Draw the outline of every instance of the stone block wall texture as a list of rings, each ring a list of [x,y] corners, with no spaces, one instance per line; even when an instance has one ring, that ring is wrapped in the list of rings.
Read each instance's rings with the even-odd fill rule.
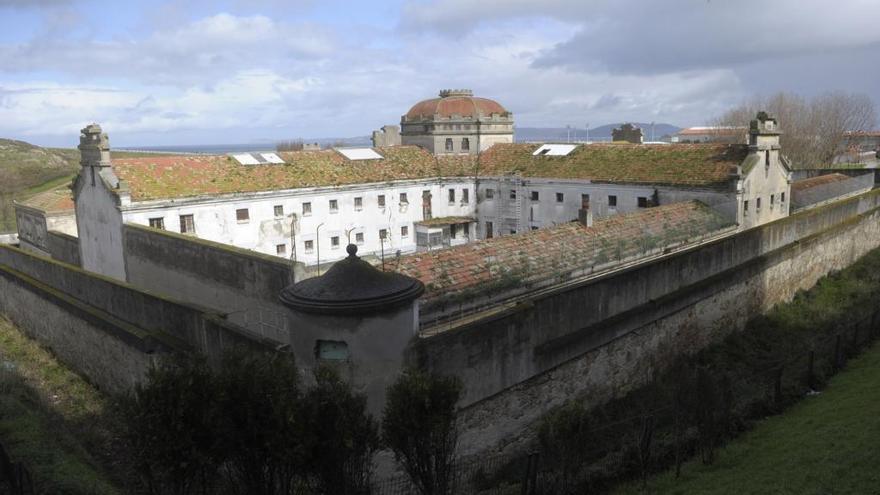
[[[19,272],[74,300],[78,301],[143,330],[176,339],[192,349],[204,353],[212,360],[218,359],[228,345],[245,342],[261,348],[274,349],[275,345],[250,331],[224,319],[207,308],[157,295],[137,288],[129,284],[83,270],[73,266],[7,246],[0,246],[0,265]]]
[[[92,383],[107,392],[121,392],[141,380],[152,363],[160,357],[176,350],[174,343],[131,325],[50,288],[33,279],[6,267],[0,265],[0,313],[6,316],[21,330],[52,350],[59,359],[86,377]]]
[[[81,266],[78,238],[58,231],[49,230],[47,236],[47,244],[48,254],[54,259],[75,266]]]
[[[123,226],[123,239],[128,282],[136,287],[211,309],[218,313],[229,315],[229,319],[256,332],[264,337],[280,343],[289,343],[286,321],[286,309],[277,300],[282,289],[294,282],[290,263],[282,259],[239,248],[133,224]]]
[[[523,448],[534,436],[534,427],[544,413],[572,398],[587,398],[589,405],[598,405],[647,382],[655,371],[662,369],[677,355],[696,351],[744,327],[748,318],[791,299],[797,290],[807,289],[828,272],[846,267],[880,243],[880,190],[811,210],[646,264],[533,300],[485,322],[444,335],[421,339],[418,359],[431,370],[461,377],[466,385],[462,416],[462,446],[466,455],[491,449],[510,452]]]

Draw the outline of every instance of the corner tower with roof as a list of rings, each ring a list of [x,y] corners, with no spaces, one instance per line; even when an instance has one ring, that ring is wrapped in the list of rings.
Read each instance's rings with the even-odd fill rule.
[[[436,155],[473,155],[485,150],[497,143],[513,143],[513,115],[495,100],[473,96],[473,91],[466,89],[448,89],[440,91],[439,97],[422,101],[414,105],[401,119],[401,144],[421,146]]]
[[[745,229],[788,216],[790,207],[791,168],[786,158],[781,154],[780,137],[781,133],[777,119],[762,111],[750,122],[748,154],[740,166],[737,184],[738,210],[738,222],[741,228]]]

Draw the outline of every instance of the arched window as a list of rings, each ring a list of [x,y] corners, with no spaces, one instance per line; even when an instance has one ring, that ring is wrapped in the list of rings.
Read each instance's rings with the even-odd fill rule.
[[[464,151],[469,151],[469,138],[462,138],[461,145],[461,150]]]
[[[447,138],[445,142],[445,151],[450,152],[454,151],[453,150],[453,142],[452,138]]]

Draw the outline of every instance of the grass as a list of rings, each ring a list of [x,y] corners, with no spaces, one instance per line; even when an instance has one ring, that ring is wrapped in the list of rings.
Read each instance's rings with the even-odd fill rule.
[[[850,361],[847,370],[833,377],[821,394],[807,397],[784,414],[763,420],[752,430],[720,450],[716,462],[708,467],[694,460],[683,466],[681,478],[676,479],[669,471],[650,480],[646,492],[661,494],[762,494],[767,493],[790,494],[859,494],[880,493],[880,395],[880,346],[876,345],[863,355]],[[644,493],[631,484],[618,493]]]
[[[5,318],[0,317],[0,437],[12,460],[22,462],[29,469],[39,493],[104,494],[120,493],[100,462],[112,456],[109,445],[112,440],[102,416],[107,405],[104,397],[83,379],[56,361],[51,354],[23,335]]]

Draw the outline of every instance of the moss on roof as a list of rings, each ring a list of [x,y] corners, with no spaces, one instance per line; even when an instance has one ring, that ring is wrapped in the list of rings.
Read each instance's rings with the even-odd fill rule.
[[[539,146],[535,144],[496,144],[480,156],[480,175],[501,175],[509,173],[519,173],[527,177],[586,179],[598,182],[649,184],[721,188],[728,187],[737,167],[747,155],[748,149],[743,145],[709,144],[642,145],[636,144],[602,144],[580,145],[566,156],[533,156],[532,154]]]
[[[154,156],[131,158],[116,158],[112,161],[117,175],[129,184],[133,200],[137,201],[217,194],[238,193],[440,177],[491,176],[518,173],[524,176],[571,179],[587,179],[596,182],[608,182],[720,188],[729,187],[731,178],[747,153],[746,147],[714,144],[641,145],[621,144],[580,145],[567,156],[532,156],[536,144],[497,144],[477,158],[468,155],[436,157],[416,146],[397,146],[378,149],[384,160],[350,161],[332,150],[280,153],[286,165],[241,165],[226,156]]]
[[[224,156],[184,156],[131,158],[113,159],[113,166],[117,176],[128,183],[133,200],[137,201],[217,194],[241,193],[324,186],[333,186],[421,178],[463,176],[473,173],[473,166],[468,159],[438,161],[429,152],[414,146],[399,146],[378,149],[384,160],[349,161],[334,150],[288,152],[279,154],[287,162],[283,165],[241,165],[231,158]]]
[[[574,270],[597,266],[651,250],[676,244],[732,225],[711,208],[696,200],[650,208],[627,214],[616,215],[598,220],[590,228],[574,222],[528,232],[478,241],[455,247],[403,256],[395,267],[397,271],[421,280],[426,286],[425,298],[449,297],[494,286],[509,279],[523,284],[525,279],[543,279],[561,276]]]
[[[471,223],[476,222],[476,218],[465,216],[448,216],[446,217],[437,217],[416,222],[418,225],[431,226],[440,226],[456,224]]]
[[[73,212],[74,208],[74,204],[72,192],[69,186],[65,186],[59,187],[39,193],[25,200],[19,201],[22,205],[40,210],[47,213]]]

